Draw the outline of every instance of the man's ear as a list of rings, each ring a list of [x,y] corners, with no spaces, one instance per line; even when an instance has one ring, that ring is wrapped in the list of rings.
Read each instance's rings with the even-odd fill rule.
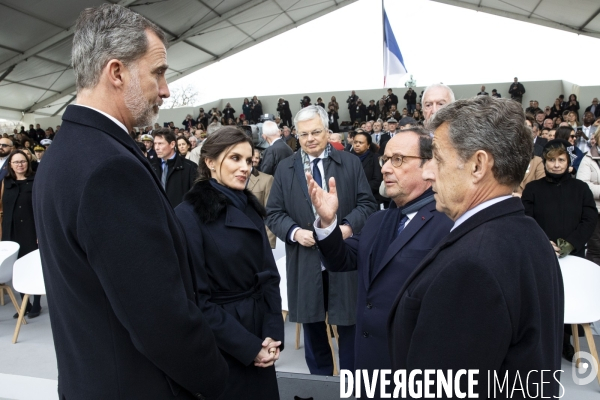
[[[127,74],[125,65],[119,60],[115,59],[111,59],[104,68],[103,73],[113,87],[118,88],[123,88],[125,84],[126,74]]]
[[[486,178],[492,173],[492,169],[494,164],[494,160],[491,154],[483,150],[477,150],[471,158],[471,174],[473,178],[473,183],[477,183]]]

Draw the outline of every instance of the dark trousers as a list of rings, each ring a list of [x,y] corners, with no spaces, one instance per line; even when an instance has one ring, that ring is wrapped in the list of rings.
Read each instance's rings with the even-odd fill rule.
[[[407,110],[410,117],[412,117],[412,115],[416,109],[416,104],[407,104]]]
[[[352,109],[349,110],[349,111],[352,124],[356,121],[357,116],[356,114],[356,110]]]
[[[328,343],[326,325],[324,321],[312,323],[303,323],[304,335],[305,359],[308,367],[311,374],[333,376],[333,361],[331,349]],[[347,369],[352,371],[354,368],[354,353],[355,325],[347,326],[342,326],[338,325],[337,329],[339,337],[339,356],[340,360],[339,369]],[[328,310],[329,277],[327,271],[322,271],[325,312]]]
[[[593,233],[591,237],[588,241],[587,246],[586,259],[590,260],[600,266],[600,219],[597,223]]]

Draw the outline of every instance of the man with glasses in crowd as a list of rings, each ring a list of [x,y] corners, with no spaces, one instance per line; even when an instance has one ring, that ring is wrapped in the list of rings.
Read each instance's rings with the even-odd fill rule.
[[[8,167],[6,161],[8,157],[14,148],[13,140],[6,138],[0,138],[0,180],[4,179],[8,172]]]
[[[294,155],[281,161],[276,171],[268,203],[266,224],[273,233],[286,243],[287,285],[290,321],[303,323],[304,332],[305,358],[311,374],[333,375],[333,360],[328,340],[325,322],[327,317],[329,325],[337,325],[339,337],[340,368],[354,370],[354,341],[356,313],[357,273],[353,272],[341,274],[331,273],[322,265],[319,252],[315,245],[313,225],[317,216],[315,208],[310,200],[307,184],[307,174],[311,174],[319,186],[327,189],[330,177],[336,177],[338,205],[336,212],[341,234],[344,239],[360,232],[369,216],[378,208],[366,178],[359,158],[350,153],[336,150],[328,143],[328,116],[323,108],[311,105],[300,110],[294,118],[294,124],[297,128],[300,148]]]
[[[314,179],[309,179],[309,192],[318,217],[314,223],[318,248],[323,256],[324,264],[328,270],[338,272],[358,270],[358,293],[355,346],[355,369],[367,369],[370,374],[377,369],[392,369],[387,344],[387,319],[396,294],[422,259],[451,230],[452,222],[446,215],[437,211],[431,184],[422,179],[423,166],[432,156],[431,152],[432,140],[428,132],[417,126],[398,132],[388,143],[384,154],[380,159],[386,192],[392,201],[389,209],[372,215],[368,219],[362,232],[345,240],[337,223],[337,182],[331,177],[328,193],[315,184]],[[381,391],[375,390],[378,397]]]

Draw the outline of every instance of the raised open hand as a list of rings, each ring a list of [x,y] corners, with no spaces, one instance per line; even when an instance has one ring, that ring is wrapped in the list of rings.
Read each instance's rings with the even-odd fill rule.
[[[335,180],[332,176],[328,181],[329,192],[327,192],[320,187],[314,180],[310,173],[306,173],[308,185],[308,191],[313,205],[321,220],[322,227],[330,226],[334,221],[338,207],[338,200]]]

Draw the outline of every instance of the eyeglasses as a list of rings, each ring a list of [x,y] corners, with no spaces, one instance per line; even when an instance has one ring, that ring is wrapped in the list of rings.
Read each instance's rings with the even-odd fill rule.
[[[384,156],[380,157],[379,162],[381,167],[382,167],[389,161],[387,160],[391,161],[392,166],[397,168],[401,166],[402,165],[405,158],[414,158],[424,160],[428,160],[431,158],[425,158],[417,156],[411,156],[395,155],[391,156],[393,157],[388,157]]]
[[[570,135],[570,138],[576,138],[576,135]]]
[[[2,148],[9,147],[13,147],[13,145],[0,143],[0,147],[4,147]]]
[[[315,130],[315,131],[307,133],[306,132],[302,133],[301,133],[297,136],[301,139],[307,139],[309,135],[316,137],[320,136],[323,132],[323,130]]]
[[[22,165],[27,164],[27,161],[23,160],[19,161],[11,161],[11,164],[16,165]]]

